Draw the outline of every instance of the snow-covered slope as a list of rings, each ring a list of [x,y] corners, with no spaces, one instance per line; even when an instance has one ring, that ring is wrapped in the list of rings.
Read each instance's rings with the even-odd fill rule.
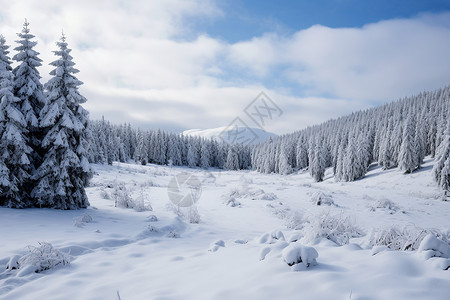
[[[196,136],[208,138],[213,138],[219,140],[223,140],[227,142],[234,143],[238,143],[255,144],[266,141],[271,137],[275,137],[278,135],[257,128],[241,127],[235,127],[229,126],[227,127],[221,127],[210,129],[193,129],[184,131],[182,135],[192,136]]]
[[[411,299],[447,299],[450,292],[450,270],[444,270],[450,263],[448,257],[448,249],[445,244],[429,238],[420,249],[415,244],[406,251],[396,251],[375,244],[386,244],[393,248],[418,237],[423,238],[430,227],[449,238],[450,202],[440,201],[441,192],[431,180],[432,159],[427,158],[423,168],[407,176],[397,169],[385,171],[374,165],[365,178],[352,182],[335,182],[328,169],[324,182],[315,183],[306,171],[286,176],[275,174],[262,174],[251,171],[228,171],[192,169],[151,165],[146,166],[116,163],[112,166],[94,165],[95,175],[87,191],[91,207],[85,210],[65,211],[46,209],[31,209],[17,210],[0,208],[0,299],[120,299],[128,300],[139,299]],[[48,242],[61,251],[70,254],[71,263],[35,274],[34,267],[15,270],[5,270],[11,257],[31,252],[27,245],[39,246],[38,242]],[[201,183],[201,195],[197,203],[200,224],[189,223],[189,213],[195,221],[195,210],[176,210],[170,203],[167,186],[174,176],[183,172],[195,175]],[[115,199],[135,199],[153,207],[153,211],[146,211],[143,204],[137,210],[115,207]],[[428,250],[435,244],[439,251]],[[42,256],[38,250],[34,258]]]

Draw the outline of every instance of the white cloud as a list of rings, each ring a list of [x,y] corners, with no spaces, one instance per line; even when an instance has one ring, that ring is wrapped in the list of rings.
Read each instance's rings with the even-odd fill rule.
[[[450,76],[450,13],[423,15],[415,18],[383,21],[358,28],[329,28],[317,25],[285,37],[270,33],[234,44],[202,34],[197,35],[190,24],[196,18],[216,18],[226,14],[211,1],[193,0],[141,1],[16,1],[0,0],[0,31],[11,45],[16,38],[15,33],[20,31],[24,16],[29,19],[31,32],[36,35],[39,43],[37,48],[45,65],[39,69],[45,83],[51,68],[47,64],[55,58],[51,53],[63,27],[79,71],[79,78],[86,83],[81,90],[88,98],[86,105],[94,119],[102,115],[114,122],[127,122],[167,127],[176,130],[225,126],[237,116],[246,117],[242,110],[263,89],[284,111],[282,118],[269,124],[267,129],[280,133],[288,132],[372,105],[448,84]],[[294,93],[301,91],[303,98]]]

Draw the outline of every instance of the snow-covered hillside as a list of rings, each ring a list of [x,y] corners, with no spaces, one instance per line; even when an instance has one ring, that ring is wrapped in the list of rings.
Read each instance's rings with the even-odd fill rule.
[[[95,175],[87,191],[91,205],[87,210],[66,211],[46,209],[31,209],[19,210],[0,208],[0,225],[2,244],[0,248],[0,299],[120,299],[126,300],[135,299],[447,299],[450,292],[449,254],[450,202],[441,201],[441,192],[431,180],[431,159],[427,158],[422,169],[406,176],[397,169],[383,171],[374,164],[363,179],[348,183],[335,182],[328,169],[323,182],[315,183],[306,171],[289,175],[263,174],[252,171],[228,171],[192,169],[151,165],[146,166],[118,163],[112,166],[94,165]],[[201,183],[201,195],[196,204],[200,220],[194,209],[177,210],[169,199],[167,187],[174,176],[183,172],[194,174]],[[61,255],[43,265],[32,265],[48,254],[38,242],[49,242]],[[58,264],[65,253],[70,255],[70,264],[62,264],[36,274],[35,269]],[[115,202],[134,205],[136,209],[115,207]],[[7,270],[7,265],[17,266],[16,261],[22,262],[19,269]],[[427,236],[430,231],[446,242]]]
[[[202,137],[210,139],[211,138],[218,140],[222,140],[226,142],[234,143],[257,144],[265,141],[272,137],[272,138],[277,136],[276,134],[268,132],[258,128],[238,127],[229,126],[227,127],[221,127],[210,129],[193,129],[184,131],[182,135],[189,136],[195,136]]]

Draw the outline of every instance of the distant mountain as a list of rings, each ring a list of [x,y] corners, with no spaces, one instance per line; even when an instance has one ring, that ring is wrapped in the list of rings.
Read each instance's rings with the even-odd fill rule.
[[[182,135],[189,136],[197,136],[207,138],[211,138],[233,144],[235,143],[250,144],[257,144],[266,141],[271,137],[273,138],[278,136],[273,133],[267,132],[259,128],[255,128],[232,126],[227,127],[221,127],[210,129],[193,129],[184,131]]]

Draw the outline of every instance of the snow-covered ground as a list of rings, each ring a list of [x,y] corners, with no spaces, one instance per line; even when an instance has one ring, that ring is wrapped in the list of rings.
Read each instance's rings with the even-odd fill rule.
[[[443,270],[450,264],[448,258],[428,257],[446,254],[423,250],[433,243],[423,243],[420,251],[393,251],[377,244],[389,243],[389,237],[397,235],[390,247],[404,247],[412,236],[410,249],[417,249],[426,230],[443,233],[442,239],[448,239],[450,224],[450,202],[440,201],[441,194],[430,178],[432,160],[428,159],[422,170],[406,176],[398,169],[383,171],[374,166],[362,180],[349,183],[336,183],[329,173],[324,182],[315,184],[306,171],[287,176],[261,174],[251,171],[206,171],[175,167],[149,166],[116,163],[112,166],[93,166],[96,173],[87,191],[91,205],[87,210],[65,211],[42,209],[19,210],[0,208],[1,245],[0,250],[0,299],[205,299],[450,299],[450,270]],[[189,223],[188,208],[178,210],[170,203],[167,188],[170,179],[182,172],[192,172],[202,183],[202,194],[196,205],[201,218],[199,224]],[[70,263],[38,273],[28,270],[5,270],[11,257],[28,253],[28,244],[40,248],[39,242],[51,243],[54,248],[70,255]],[[140,212],[133,209],[115,207],[114,194],[124,197],[128,193],[133,200],[145,200]],[[151,204],[153,211],[145,210]]]

